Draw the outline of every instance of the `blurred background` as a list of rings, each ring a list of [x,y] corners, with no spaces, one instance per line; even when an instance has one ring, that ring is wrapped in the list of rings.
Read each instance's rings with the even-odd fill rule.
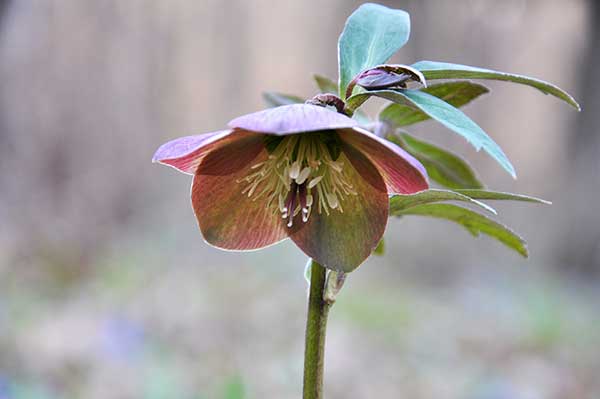
[[[316,94],[312,73],[337,77],[336,43],[346,18],[360,1],[201,0],[0,0],[0,399],[111,398],[243,399],[300,397],[306,294],[303,254],[288,242],[250,254],[225,253],[206,246],[201,237],[189,201],[190,177],[149,162],[155,149],[169,138],[221,129],[230,118],[262,108],[261,91],[272,90],[308,96]],[[553,201],[555,205],[497,204],[500,218],[528,238],[531,255],[527,261],[485,236],[474,240],[462,227],[438,220],[410,217],[388,223],[386,257],[372,258],[350,276],[330,316],[326,361],[326,398],[592,399],[600,397],[600,175],[598,122],[600,118],[600,3],[595,1],[406,0],[382,3],[411,12],[412,38],[392,61],[408,64],[423,59],[455,62],[526,74],[558,84],[579,99],[585,111],[579,114],[563,103],[527,87],[487,81],[493,92],[464,109],[505,149],[520,175],[515,182],[490,159],[430,120],[411,130],[421,137],[447,145],[470,160],[490,188],[539,196]]]

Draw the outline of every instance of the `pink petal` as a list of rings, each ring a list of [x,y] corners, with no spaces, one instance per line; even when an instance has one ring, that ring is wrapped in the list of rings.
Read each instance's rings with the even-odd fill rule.
[[[350,149],[340,155],[351,182],[358,195],[348,195],[340,203],[343,208],[343,214],[337,210],[330,210],[329,216],[324,212],[318,214],[318,209],[315,205],[307,223],[302,223],[300,214],[296,216],[294,223],[289,233],[290,237],[298,246],[306,254],[329,269],[350,272],[359,266],[372,252],[382,238],[388,220],[389,200],[384,181],[375,167],[368,159],[357,150]],[[318,200],[316,190],[312,190],[316,204]],[[353,158],[351,163],[349,157]]]
[[[267,159],[268,154],[264,147],[263,135],[253,134],[242,139],[227,144],[218,148],[206,155],[197,170],[192,186],[192,203],[204,239],[210,244],[219,248],[231,250],[252,250],[268,246],[282,240],[287,237],[280,214],[273,208],[267,209],[264,198],[254,201],[242,192],[246,185],[238,182],[252,172],[250,168],[254,165]]]
[[[278,135],[284,135],[304,132],[353,127],[359,125],[356,121],[342,114],[335,112],[324,107],[307,104],[291,104],[265,110],[238,117],[229,122],[228,126],[232,128],[239,128],[256,132]]]
[[[153,157],[153,162],[167,165],[175,168],[182,172],[190,174],[194,174],[197,168],[204,156],[217,147],[249,135],[254,135],[254,133],[240,131],[224,130],[215,132],[183,137],[175,139],[164,144],[158,149]]]
[[[352,129],[345,129],[337,131],[343,141],[348,144],[356,148],[366,155],[373,164],[377,167],[383,178],[390,194],[408,194],[424,190],[429,187],[427,174],[422,164],[408,153],[396,145],[371,133],[371,132],[356,127]]]

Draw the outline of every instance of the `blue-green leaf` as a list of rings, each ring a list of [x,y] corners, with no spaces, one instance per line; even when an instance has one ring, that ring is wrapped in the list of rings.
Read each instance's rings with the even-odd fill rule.
[[[444,100],[451,105],[457,108],[467,104],[478,97],[489,92],[489,89],[482,85],[467,81],[458,81],[456,82],[448,82],[432,85],[426,88],[419,89],[422,91]],[[430,119],[430,117],[422,111],[406,105],[393,103],[385,107],[379,114],[379,120],[389,123],[395,127],[407,126],[412,124]]]
[[[386,138],[402,147],[421,162],[426,169],[430,179],[445,187],[452,189],[464,189],[468,188],[477,189],[483,188],[483,185],[477,177],[475,173],[467,162],[457,155],[453,153],[425,141],[419,140],[412,136],[406,133],[400,134],[390,134]]]
[[[445,126],[462,136],[478,150],[483,149],[495,159],[511,176],[516,177],[515,169],[502,150],[480,127],[461,111],[442,100],[427,93],[417,90],[378,90],[351,96],[356,97],[367,95],[373,95],[387,99],[393,102],[414,107],[422,111]]]
[[[478,189],[459,189],[455,191],[474,199],[495,200],[509,200],[527,202],[543,204],[549,205],[552,203],[546,200],[530,196],[519,194]]]
[[[391,213],[395,216],[414,215],[434,217],[449,220],[459,224],[466,228],[473,236],[478,236],[482,233],[496,239],[525,257],[528,257],[528,252],[526,242],[518,235],[505,226],[485,216],[471,210],[452,204],[441,204],[436,203],[419,205]]]
[[[304,103],[305,101],[304,99],[298,96],[274,92],[263,92],[263,99],[269,108],[278,106],[299,103]]]
[[[349,82],[359,73],[365,69],[384,63],[399,49],[408,41],[410,30],[410,16],[405,11],[392,9],[377,4],[365,3],[353,12],[347,20],[343,31],[338,42],[339,82],[339,90],[340,96],[344,96]]]
[[[566,102],[580,111],[580,105],[575,101],[573,97],[563,90],[556,86],[547,82],[537,79],[525,76],[458,64],[429,61],[421,61],[411,65],[422,72],[426,79],[480,79],[485,79],[507,81],[527,85],[538,89],[544,93],[552,95]]]

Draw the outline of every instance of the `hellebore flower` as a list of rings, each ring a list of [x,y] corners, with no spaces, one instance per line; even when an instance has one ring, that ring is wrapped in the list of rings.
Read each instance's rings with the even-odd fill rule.
[[[271,245],[289,237],[306,254],[328,268],[348,272],[359,266],[371,253],[382,237],[388,220],[389,195],[413,193],[429,188],[425,169],[417,160],[395,145],[357,126],[356,120],[321,106],[306,104],[293,104],[265,110],[235,118],[228,125],[230,129],[216,132],[179,138],[162,145],[152,160],[194,175],[191,192],[193,207],[203,236],[210,245],[226,250],[254,250]]]

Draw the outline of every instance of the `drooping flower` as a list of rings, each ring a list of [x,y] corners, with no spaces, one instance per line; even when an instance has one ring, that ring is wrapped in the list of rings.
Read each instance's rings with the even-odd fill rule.
[[[428,188],[426,170],[417,160],[395,145],[359,127],[354,119],[320,106],[307,104],[293,104],[265,110],[239,117],[229,122],[227,130],[176,139],[161,146],[152,160],[194,175],[192,186],[192,204],[204,239],[213,246],[229,250],[254,250],[271,245],[289,237],[306,254],[328,268],[348,272],[359,266],[371,253],[381,239],[387,223],[389,206],[388,195],[414,193]]]

